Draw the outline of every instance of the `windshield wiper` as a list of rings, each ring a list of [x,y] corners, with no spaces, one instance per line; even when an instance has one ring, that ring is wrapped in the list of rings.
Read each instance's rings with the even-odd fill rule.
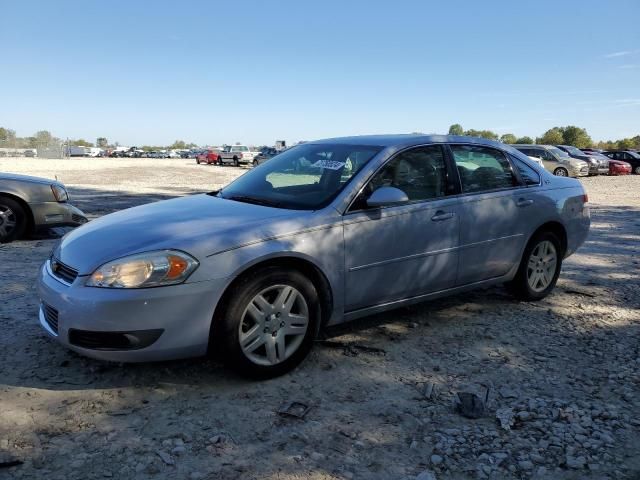
[[[222,197],[222,198],[235,201],[252,204],[265,206],[276,207],[281,207],[282,204],[279,202],[267,199],[264,199],[247,196],[239,195],[234,195],[227,197]]]

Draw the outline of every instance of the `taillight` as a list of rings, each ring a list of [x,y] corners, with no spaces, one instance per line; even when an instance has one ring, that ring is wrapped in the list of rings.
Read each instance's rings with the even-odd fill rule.
[[[588,194],[586,193],[584,194],[583,195],[583,203],[587,204],[589,200],[588,199]]]

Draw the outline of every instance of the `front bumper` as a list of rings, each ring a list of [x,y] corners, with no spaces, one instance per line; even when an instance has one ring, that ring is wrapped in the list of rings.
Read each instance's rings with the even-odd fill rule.
[[[589,167],[586,163],[582,166],[578,166],[567,164],[563,164],[563,166],[567,168],[571,177],[581,177],[588,176],[590,172]]]
[[[598,164],[589,164],[589,175],[604,175],[608,174],[609,170],[609,167],[604,165]]]
[[[88,221],[85,214],[78,208],[68,203],[50,202],[42,202],[44,203],[28,204],[31,210],[33,215],[35,229],[38,230],[45,228],[66,226],[70,226],[74,227],[82,225]]]
[[[40,270],[37,282],[37,290],[40,300],[39,320],[46,333],[63,345],[83,355],[103,360],[123,362],[136,362],[157,361],[200,356],[207,352],[211,324],[215,307],[227,283],[224,279],[144,289],[115,289],[84,287],[85,276],[79,276],[69,285],[51,275],[47,260]],[[116,334],[127,335],[141,340],[142,344],[118,348],[111,344],[104,346],[99,343],[102,338],[112,339]],[[87,348],[93,342],[93,348]]]

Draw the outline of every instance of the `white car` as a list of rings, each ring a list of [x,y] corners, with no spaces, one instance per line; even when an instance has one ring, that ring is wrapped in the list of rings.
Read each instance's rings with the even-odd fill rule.
[[[544,169],[544,165],[541,159],[540,159],[536,157],[528,156],[528,158],[537,164],[542,168]]]

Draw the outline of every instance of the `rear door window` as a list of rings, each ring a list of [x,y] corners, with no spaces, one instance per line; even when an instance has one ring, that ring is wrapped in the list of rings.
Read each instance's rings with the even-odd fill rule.
[[[503,153],[495,149],[489,147],[466,145],[450,145],[460,178],[463,193],[473,193],[512,188],[518,184],[517,180],[513,173],[510,163]]]

